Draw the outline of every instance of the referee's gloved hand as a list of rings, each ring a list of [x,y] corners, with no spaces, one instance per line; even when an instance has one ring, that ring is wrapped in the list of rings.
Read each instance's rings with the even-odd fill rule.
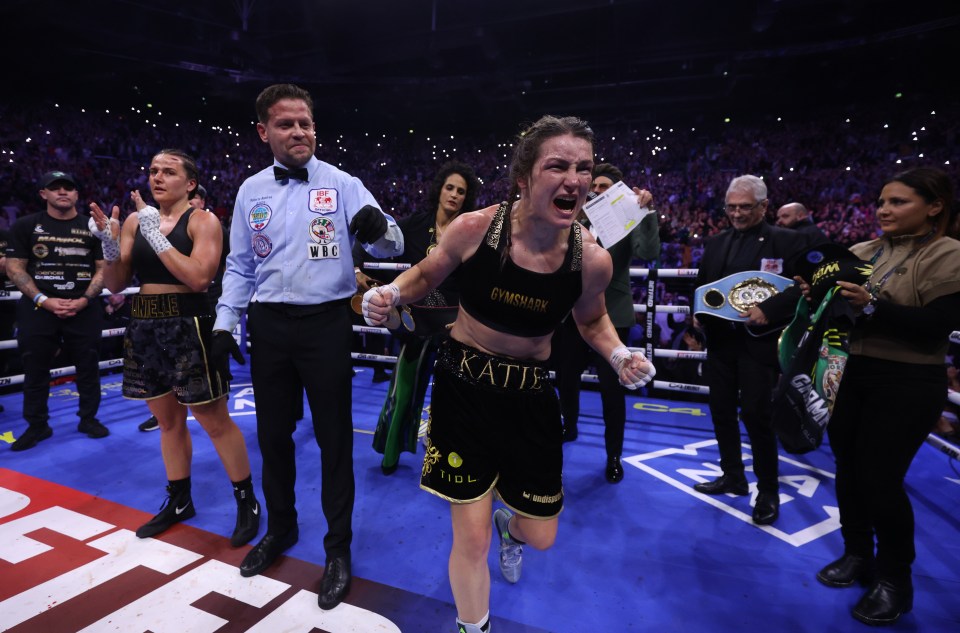
[[[371,244],[383,237],[386,233],[388,228],[388,224],[385,216],[380,210],[371,205],[366,205],[358,211],[352,220],[348,229],[351,234],[354,234],[359,241],[366,244]]]
[[[213,333],[210,354],[210,360],[215,370],[228,380],[233,380],[229,360],[230,356],[240,364],[244,366],[245,360],[232,334],[225,330],[215,330]]]

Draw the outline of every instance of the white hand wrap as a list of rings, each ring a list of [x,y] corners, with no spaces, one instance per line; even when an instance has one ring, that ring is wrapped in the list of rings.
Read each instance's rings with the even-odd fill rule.
[[[167,237],[162,234],[160,230],[160,218],[159,211],[155,208],[151,206],[147,206],[138,212],[139,230],[155,252],[159,254],[169,249],[173,248]]]
[[[112,228],[112,223],[119,225],[119,221],[111,217],[105,229],[101,231],[98,227],[96,221],[91,217],[88,221],[88,227],[92,234],[102,242],[102,248],[104,259],[108,262],[113,262],[119,259],[120,255],[120,248],[118,239],[113,237]]]
[[[378,307],[393,308],[398,304],[400,294],[399,289],[393,282],[385,286],[379,286],[372,288],[364,293],[362,300],[361,311],[366,323],[372,326],[381,325],[389,319],[389,315],[383,316],[370,312],[371,299],[375,296],[380,299],[377,303]]]
[[[631,352],[626,346],[621,345],[615,348],[611,353],[609,362],[618,374],[620,384],[631,390],[635,390],[649,383],[656,374],[655,367],[645,356],[642,351]]]

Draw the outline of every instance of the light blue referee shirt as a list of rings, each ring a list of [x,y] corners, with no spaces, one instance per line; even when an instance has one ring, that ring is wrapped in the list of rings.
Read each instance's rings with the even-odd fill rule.
[[[358,211],[366,205],[380,206],[360,180],[312,156],[306,166],[310,178],[306,182],[290,179],[286,185],[274,178],[274,166],[282,166],[277,162],[244,181],[237,194],[230,233],[230,247],[214,329],[232,331],[251,301],[305,305],[313,305],[350,297],[356,292],[356,280],[351,252],[355,237],[348,232],[348,226]],[[387,233],[375,243],[361,246],[374,257],[387,258],[403,254],[403,236],[394,219],[385,213],[388,224]]]

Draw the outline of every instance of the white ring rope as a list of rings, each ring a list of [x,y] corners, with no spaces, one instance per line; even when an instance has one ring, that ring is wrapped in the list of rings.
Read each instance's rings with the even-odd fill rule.
[[[364,326],[355,325],[352,326],[353,332],[357,333],[366,334],[379,334],[388,335],[392,333],[389,329],[384,327],[380,327]]]
[[[405,263],[375,262],[368,262],[363,264],[363,267],[368,269],[391,270],[404,270],[409,269],[412,265]]]
[[[705,360],[708,354],[704,351],[678,350],[672,349],[654,349],[655,357],[678,359],[684,359]]]
[[[653,270],[658,278],[672,278],[691,279],[696,277],[698,269],[657,269],[630,267],[630,277],[648,277]],[[706,359],[706,352],[656,348],[651,345],[647,349],[637,348],[630,349],[644,351],[648,356],[660,358],[698,360]],[[650,384],[655,389],[709,395],[709,386],[657,380]],[[635,312],[654,315],[658,312],[677,314],[690,314],[691,308],[687,305],[633,304]],[[395,364],[398,358],[394,356],[352,352],[350,357],[355,360]],[[363,268],[401,271],[410,268],[410,264],[382,262],[368,262],[363,264]],[[956,447],[931,434],[927,441],[956,458],[960,458]],[[354,333],[390,335],[391,331],[386,328],[355,325],[351,327]],[[23,384],[24,374],[0,377],[0,387]],[[51,369],[51,378],[76,374],[75,366]],[[99,362],[100,370],[122,367],[123,359],[112,359]],[[23,294],[18,291],[0,291],[0,301],[19,300]],[[112,328],[101,331],[102,338],[121,336],[125,333],[125,328]],[[17,340],[0,341],[0,351],[17,349]],[[584,382],[598,383],[597,374],[583,373],[580,379]],[[949,402],[960,405],[960,393],[948,391],[947,398]],[[949,336],[951,342],[960,344],[960,331],[954,331]],[[131,287],[118,294],[131,295],[139,293],[139,288]],[[103,290],[101,298],[114,294]],[[550,371],[551,378],[556,377]]]
[[[4,377],[0,377],[0,387],[22,384],[25,378],[25,374],[20,374]],[[75,366],[68,366],[59,368],[51,369],[50,373],[51,379],[75,374],[76,370]],[[113,359],[99,362],[99,369],[102,370],[122,367],[123,359]]]
[[[373,354],[358,352],[354,352],[350,354],[353,360],[358,360],[391,363],[395,363],[399,357],[394,356]]]

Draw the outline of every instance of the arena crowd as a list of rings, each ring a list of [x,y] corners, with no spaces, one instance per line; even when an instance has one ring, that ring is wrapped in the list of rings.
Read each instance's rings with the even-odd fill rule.
[[[627,184],[652,190],[661,219],[661,268],[697,267],[704,239],[728,226],[722,208],[725,186],[735,174],[756,173],[769,183],[771,213],[787,201],[805,203],[820,229],[833,240],[848,246],[876,235],[874,194],[886,176],[915,164],[937,165],[955,177],[959,105],[892,102],[863,112],[840,108],[728,121],[667,125],[591,121],[597,136],[596,159],[621,166]],[[94,200],[106,209],[118,203],[125,214],[134,210],[128,193],[135,188],[147,193],[146,170],[150,157],[162,146],[180,147],[196,156],[211,210],[228,223],[235,195],[241,181],[259,169],[265,151],[250,122],[246,127],[203,118],[175,120],[156,106],[93,110],[76,104],[46,103],[29,108],[0,105],[0,229],[10,225],[15,218],[38,209],[36,176],[52,168],[72,172],[80,182],[80,208]],[[347,135],[326,127],[321,114],[318,118],[318,157],[360,177],[387,212],[399,218],[420,209],[431,176],[441,162],[455,158],[473,166],[482,183],[476,205],[486,206],[506,196],[506,169],[515,129],[504,129],[494,137],[455,130],[433,135],[414,130],[372,131]],[[485,150],[492,146],[503,149],[496,156]]]

